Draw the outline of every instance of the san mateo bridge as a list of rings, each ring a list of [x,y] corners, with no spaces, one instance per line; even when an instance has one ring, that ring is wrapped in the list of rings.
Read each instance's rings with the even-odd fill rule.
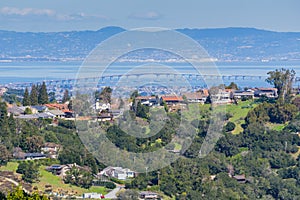
[[[172,74],[161,72],[155,72],[153,73],[141,73],[119,74],[114,74],[106,75],[91,77],[87,77],[71,78],[52,80],[44,80],[33,82],[20,82],[5,84],[4,86],[9,88],[20,89],[25,89],[26,87],[30,88],[34,84],[38,85],[44,82],[46,83],[47,87],[52,88],[66,88],[71,89],[77,85],[75,84],[86,82],[94,85],[100,88],[104,86],[109,86],[113,85],[117,83],[121,80],[135,80],[137,81],[145,76],[150,76],[154,81],[157,79],[169,79],[174,81],[178,80],[179,81],[183,79],[189,81],[194,82],[193,85],[198,85],[196,86],[206,88],[205,81],[208,80],[215,80],[227,82],[230,81],[234,82],[235,81],[264,81],[268,76],[256,75],[225,75],[205,74],[179,73]],[[300,82],[300,77],[295,77],[294,83]]]

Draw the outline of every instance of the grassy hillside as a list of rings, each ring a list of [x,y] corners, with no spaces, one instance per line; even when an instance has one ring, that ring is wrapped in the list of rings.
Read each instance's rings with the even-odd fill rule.
[[[67,194],[72,194],[78,196],[82,195],[84,193],[89,193],[93,192],[105,194],[107,193],[107,191],[105,187],[94,186],[89,189],[86,189],[67,184],[64,184],[64,183],[60,177],[56,176],[49,172],[45,170],[46,166],[40,166],[39,171],[41,176],[40,177],[40,181],[37,183],[32,184],[34,188],[35,186],[39,189],[37,190],[44,192],[46,184],[47,185],[51,185],[53,190],[53,192],[57,192]],[[8,162],[6,166],[2,166],[0,167],[0,171],[11,171],[16,172],[17,166],[18,168],[18,163],[16,162]]]

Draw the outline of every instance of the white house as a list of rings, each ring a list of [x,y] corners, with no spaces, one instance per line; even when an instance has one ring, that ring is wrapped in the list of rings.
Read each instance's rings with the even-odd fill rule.
[[[100,172],[100,175],[106,176],[119,179],[120,180],[125,180],[129,178],[134,178],[136,176],[136,172],[133,171],[127,168],[117,167],[108,167],[106,168]]]
[[[83,195],[83,199],[101,199],[105,198],[104,195],[97,193],[84,193]]]
[[[110,103],[102,103],[98,101],[95,103],[95,108],[96,110],[101,112],[102,111],[107,110],[107,111],[111,109],[111,107]]]
[[[140,194],[140,199],[154,199],[152,200],[157,199],[159,198],[158,194],[150,191],[142,191]]]

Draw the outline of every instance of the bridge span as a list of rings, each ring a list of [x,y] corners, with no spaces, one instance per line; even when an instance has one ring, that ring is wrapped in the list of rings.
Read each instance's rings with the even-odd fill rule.
[[[116,82],[116,83],[122,79],[127,79],[134,78],[137,80],[142,77],[146,76],[154,78],[162,78],[164,77],[175,80],[178,79],[186,79],[187,81],[192,80],[198,81],[213,80],[224,80],[222,81],[230,80],[234,81],[239,80],[265,80],[268,76],[254,75],[245,75],[241,74],[229,75],[204,74],[202,75],[198,74],[186,73],[176,73],[172,74],[160,72],[155,72],[153,73],[142,73],[120,74],[111,74],[99,76],[91,77],[81,77],[52,80],[43,80],[35,82],[24,82],[5,84],[5,86],[15,88],[20,88],[30,87],[34,84],[41,84],[45,82],[47,86],[57,87],[61,87],[70,88],[76,86],[76,83],[81,82],[87,82],[90,84],[92,83],[100,86],[106,83]],[[296,77],[294,81],[295,83],[300,82],[300,77]]]

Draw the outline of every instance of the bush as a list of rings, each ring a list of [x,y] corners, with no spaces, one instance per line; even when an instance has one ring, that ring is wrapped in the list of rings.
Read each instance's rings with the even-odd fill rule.
[[[234,130],[236,126],[235,125],[233,122],[228,122],[225,127],[225,131],[228,132],[233,131]]]
[[[114,183],[105,181],[96,181],[98,182],[94,183],[94,185],[101,186],[103,186],[109,189],[115,189],[116,187],[116,185]]]

